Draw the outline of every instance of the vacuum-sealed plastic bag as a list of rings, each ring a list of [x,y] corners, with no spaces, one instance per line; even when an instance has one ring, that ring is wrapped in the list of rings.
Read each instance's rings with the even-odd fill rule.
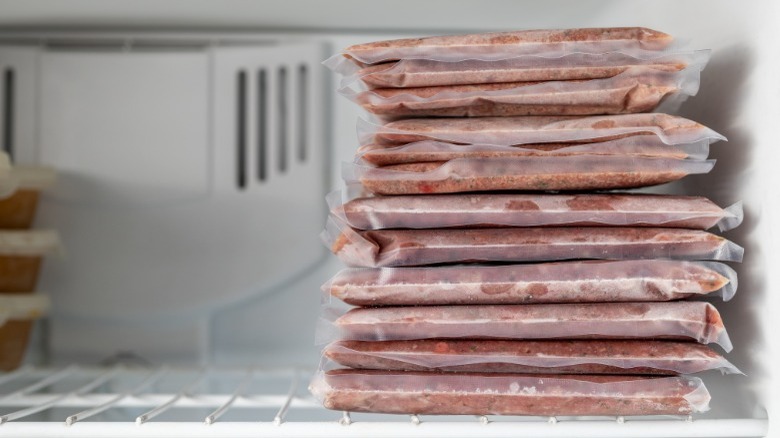
[[[616,76],[633,67],[639,66],[659,71],[675,72],[693,65],[703,66],[709,58],[709,51],[699,50],[672,54],[653,51],[638,52],[633,55],[617,52],[598,54],[572,53],[556,57],[546,57],[534,55],[523,55],[507,59],[488,61],[471,59],[462,61],[446,62],[423,59],[407,59],[368,66],[361,68],[352,64],[352,68],[348,67],[339,72],[344,74],[341,86],[348,86],[358,81],[369,88],[405,88],[492,83],[602,79]]]
[[[625,156],[529,156],[506,158],[461,158],[443,162],[425,162],[376,167],[353,164],[343,166],[343,178],[348,185],[361,184],[368,192],[384,195],[397,195],[499,191],[556,191],[625,189],[651,186],[671,182],[692,174],[708,173],[714,166],[715,160],[695,160]]]
[[[616,341],[610,340],[578,341],[516,341],[494,340],[438,340],[389,341],[380,342],[362,341],[342,341],[329,344],[324,350],[324,356],[343,366],[358,369],[377,369],[381,370],[498,373],[562,374],[617,374],[662,375],[689,374],[710,370],[719,370],[725,374],[741,373],[738,369],[719,354],[706,346],[690,342],[658,341]]]
[[[705,229],[717,226],[721,231],[732,229],[741,223],[743,216],[741,202],[724,209],[704,197],[637,194],[467,194],[388,196],[366,197],[343,201],[341,192],[334,192],[327,197],[331,213],[354,228],[364,230],[399,228],[499,227],[568,226],[639,226]]]
[[[704,231],[672,228],[600,227],[502,228],[403,230],[388,230],[357,231],[330,218],[322,237],[334,253],[349,266],[365,267],[417,266],[450,263],[477,262],[519,262],[591,259],[623,260],[628,259],[656,259],[741,261],[744,249],[726,239]]]
[[[412,38],[371,42],[348,47],[340,54],[327,61],[326,65],[332,68],[342,59],[348,59],[359,64],[373,64],[404,59],[425,59],[450,62],[470,59],[491,60],[499,60],[529,54],[548,57],[554,57],[576,52],[599,54],[610,52],[620,52],[628,54],[650,50],[662,50],[670,46],[674,39],[670,35],[647,28],[635,27],[621,28],[593,28],[528,30],[504,32]]]
[[[619,139],[590,143],[546,143],[511,146],[483,145],[459,145],[451,143],[432,141],[421,141],[394,147],[372,144],[360,147],[357,152],[355,162],[378,166],[425,162],[442,162],[462,158],[508,158],[537,156],[541,157],[558,156],[628,156],[682,159],[706,159],[709,153],[709,139],[690,144],[672,145],[663,144],[657,137],[648,135],[638,135]]]
[[[358,119],[358,134],[361,145],[374,143],[381,144],[397,145],[426,140],[433,140],[461,144],[480,144],[505,146],[540,143],[581,143],[598,142],[630,136],[643,135],[654,135],[666,144],[677,144],[694,143],[704,140],[718,141],[726,138],[709,128],[686,118],[660,113],[643,113],[603,116],[546,116],[416,119],[401,120],[379,125]]]
[[[363,107],[367,112],[389,119],[405,117],[433,116],[438,117],[475,117],[619,114],[653,111],[664,99],[673,95],[680,97],[696,95],[699,87],[700,69],[691,67],[679,72],[665,72],[643,67],[632,67],[612,78],[574,81],[514,82],[410,88],[387,88],[358,91],[348,88],[341,88],[340,93]]]
[[[344,269],[322,286],[327,301],[332,296],[352,305],[359,306],[519,304],[609,302],[668,301],[713,294],[718,290],[725,302],[733,298],[737,285],[737,274],[728,266],[720,263],[659,260],[627,260],[623,261],[585,261],[492,266],[451,266],[416,268]]]
[[[576,375],[482,374],[477,373],[453,374],[342,369],[316,373],[309,389],[327,408],[342,411],[437,415],[461,414],[480,415],[579,416],[596,415],[686,415],[696,412],[706,412],[709,408],[710,395],[700,379],[695,377],[598,376]]]
[[[433,306],[375,307],[354,308],[337,318],[333,324],[335,334],[320,332],[317,341],[332,340],[384,341],[430,339],[573,339],[641,339],[664,340],[693,340],[702,344],[717,343],[728,353],[733,347],[717,309],[709,303],[693,301],[672,302],[548,304],[518,305]]]

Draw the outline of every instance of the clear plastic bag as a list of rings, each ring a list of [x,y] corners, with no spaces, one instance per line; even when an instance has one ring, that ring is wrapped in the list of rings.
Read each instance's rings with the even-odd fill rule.
[[[353,308],[334,320],[331,327],[322,324],[317,337],[318,341],[386,341],[432,339],[509,339],[520,340],[543,339],[605,339],[692,340],[702,344],[717,343],[726,351],[731,351],[732,345],[717,309],[709,303],[693,301],[674,301],[676,302],[545,304],[520,305],[430,306],[374,307]]]
[[[737,275],[731,268],[721,263],[659,260],[626,260],[622,261],[587,261],[490,266],[451,266],[415,268],[344,269],[322,286],[325,303],[333,297],[355,306],[454,305],[508,304],[669,301],[705,295],[721,295],[724,301],[732,299],[737,287]]]
[[[585,341],[516,341],[494,340],[440,340],[387,341],[381,342],[359,341],[343,341],[332,343],[325,347],[322,355],[342,366],[358,369],[372,369],[396,371],[416,371],[549,374],[617,374],[662,375],[689,374],[718,369],[724,374],[742,374],[739,370],[722,356],[706,346],[690,342],[656,341],[617,341],[607,340]]]
[[[656,135],[663,143],[672,145],[698,142],[704,140],[725,140],[724,136],[703,125],[681,117],[660,113],[631,114],[598,116],[544,116],[464,118],[416,119],[401,120],[381,125],[358,119],[358,136],[361,145],[371,144],[398,145],[426,140],[432,140],[460,144],[477,144],[506,146],[541,143],[579,143],[598,142],[636,135]]]
[[[660,259],[732,261],[741,262],[744,248],[724,238],[701,230],[669,228],[606,227],[494,228],[464,229],[390,230],[357,231],[330,217],[322,236],[331,251],[348,265],[358,267],[418,266],[451,263],[476,262],[522,262],[585,259],[625,260],[630,259]]]
[[[359,81],[367,88],[405,88],[492,83],[603,79],[616,76],[633,67],[639,66],[669,72],[679,71],[694,65],[704,66],[709,58],[709,50],[672,53],[651,51],[637,52],[633,56],[620,52],[613,52],[598,54],[572,53],[556,57],[546,57],[534,55],[526,55],[494,61],[470,60],[447,62],[424,59],[407,59],[362,67],[346,62],[338,72],[344,75],[340,86],[350,86]]]
[[[706,412],[709,408],[710,395],[700,379],[695,377],[596,376],[505,374],[453,374],[343,369],[317,372],[309,387],[310,391],[326,408],[341,411],[438,415],[464,414],[477,415],[579,416],[600,415],[686,415],[697,412]]]
[[[424,37],[372,42],[350,46],[324,63],[330,68],[338,70],[338,65],[345,60],[359,64],[373,64],[404,59],[423,59],[452,62],[470,59],[487,60],[498,60],[510,58],[520,55],[534,55],[548,57],[557,57],[574,52],[598,54],[609,52],[620,52],[632,55],[646,51],[657,51],[669,48],[674,40],[670,35],[650,29],[638,27],[614,28],[547,29],[459,35]]]
[[[512,146],[480,145],[458,145],[451,143],[432,141],[420,141],[393,147],[373,144],[360,147],[356,155],[355,163],[379,166],[424,162],[440,162],[463,158],[509,158],[533,156],[545,157],[552,156],[626,156],[705,160],[709,153],[709,140],[704,140],[693,144],[667,145],[654,136],[646,135],[639,135],[619,139],[590,143],[547,143]]]
[[[345,164],[342,169],[342,177],[348,185],[361,184],[368,193],[387,195],[434,194],[497,191],[569,191],[625,189],[653,186],[678,180],[688,175],[708,173],[714,166],[715,160],[695,160],[625,156],[531,156],[506,158],[461,158],[443,162],[426,162],[377,167],[354,164]]]
[[[664,100],[677,97],[670,106],[678,105],[687,96],[696,95],[699,86],[701,68],[693,66],[678,72],[666,72],[643,67],[632,67],[611,78],[575,81],[517,82],[411,88],[389,88],[358,91],[348,87],[338,90],[342,95],[357,103],[366,111],[386,119],[429,116],[442,117],[474,117],[617,114],[636,113],[652,111]]]
[[[349,200],[339,191],[328,194],[327,200],[332,214],[354,228],[362,230],[401,228],[424,229],[429,228],[484,227],[583,226],[639,226],[705,229],[716,227],[722,232],[739,226],[743,218],[742,206],[739,202],[723,210],[705,197],[638,194],[479,194],[419,195],[363,197]]]

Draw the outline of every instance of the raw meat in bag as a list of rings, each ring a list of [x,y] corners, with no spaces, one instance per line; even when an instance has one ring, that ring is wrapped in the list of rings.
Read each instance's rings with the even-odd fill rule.
[[[467,117],[592,115],[637,113],[651,111],[660,105],[663,100],[675,96],[681,99],[687,96],[695,95],[699,87],[700,70],[691,68],[678,72],[664,72],[642,67],[632,67],[615,77],[582,81],[515,82],[410,88],[388,88],[357,91],[347,88],[341,90],[341,94],[357,103],[366,111],[386,119],[417,117]]]
[[[724,238],[704,231],[673,228],[597,227],[503,228],[407,230],[387,230],[357,231],[331,218],[322,236],[331,250],[350,266],[366,267],[414,266],[450,263],[477,262],[520,262],[583,259],[656,259],[741,261],[744,249]]]
[[[444,162],[411,163],[379,167],[354,165],[343,167],[344,180],[349,184],[359,183],[368,191],[375,194],[388,195],[498,191],[556,191],[626,189],[651,186],[676,181],[688,175],[708,173],[715,164],[714,160],[701,161],[695,160],[622,156],[531,156],[507,158],[460,158]]]
[[[527,30],[504,32],[412,38],[372,42],[354,45],[347,48],[339,55],[362,64],[372,64],[403,59],[429,59],[445,61],[457,61],[467,59],[496,60],[523,54],[533,54],[541,56],[558,56],[571,52],[598,53],[621,51],[627,53],[638,50],[661,50],[668,47],[674,41],[670,35],[647,28],[635,27],[616,27],[612,28],[594,28]]]
[[[454,227],[503,226],[523,227],[564,225],[569,226],[645,226],[702,229],[717,227],[722,231],[734,228],[741,223],[743,217],[741,202],[724,209],[719,207],[704,197],[636,194],[582,194],[572,195],[550,194],[478,194],[422,195],[365,197],[342,202],[337,191],[328,197],[331,213],[354,228],[365,230],[396,228],[450,228]]]
[[[674,302],[501,305],[380,307],[351,309],[335,320],[336,335],[334,340],[381,341],[432,339],[512,339],[519,340],[542,339],[609,339],[692,340],[702,344],[717,343],[728,353],[733,347],[717,309],[709,303],[692,301]]]
[[[379,125],[359,120],[358,125],[360,142],[364,145],[369,143],[397,145],[426,140],[433,140],[461,144],[512,145],[543,143],[586,143],[639,135],[654,135],[666,144],[676,144],[693,143],[704,140],[726,140],[723,136],[705,126],[682,117],[660,113],[643,113],[603,116],[545,116],[420,119],[406,119]]]
[[[326,294],[355,306],[454,305],[613,302],[669,301],[718,293],[727,301],[733,297],[737,284],[737,275],[728,265],[712,262],[696,262],[661,260],[626,260],[622,261],[583,261],[492,266],[445,266],[413,268],[344,269],[322,287]]]
[[[592,376],[513,374],[451,374],[365,370],[333,370],[318,373],[310,385],[310,391],[329,409],[345,411],[406,414],[455,415],[528,415],[532,416],[601,415],[685,415],[696,412],[706,412],[709,408],[710,395],[699,378],[693,377]]]
[[[369,88],[403,88],[492,83],[576,80],[597,79],[613,77],[633,67],[640,66],[659,71],[673,72],[682,70],[694,64],[705,64],[709,56],[709,51],[699,51],[670,54],[651,51],[638,52],[631,55],[619,52],[597,54],[571,53],[553,58],[535,55],[521,55],[507,59],[488,61],[473,59],[459,61],[447,62],[424,59],[406,59],[342,71],[345,75],[342,81],[342,86],[348,86],[358,80]]]
[[[389,165],[428,162],[442,162],[462,158],[509,158],[535,156],[541,157],[558,156],[626,156],[705,160],[709,153],[709,140],[690,144],[672,145],[663,144],[657,137],[648,135],[638,135],[629,137],[601,142],[585,143],[546,143],[510,146],[482,145],[459,145],[451,143],[434,141],[421,141],[393,147],[389,146],[372,144],[359,147],[354,161],[380,167]]]
[[[453,372],[557,374],[617,374],[662,375],[689,374],[716,369],[726,373],[740,373],[738,369],[709,347],[691,342],[657,341],[615,341],[611,340],[539,341],[472,340],[436,340],[386,341],[381,342],[361,341],[342,341],[329,344],[324,350],[323,355],[342,366],[358,369],[372,369],[396,371],[428,371]]]

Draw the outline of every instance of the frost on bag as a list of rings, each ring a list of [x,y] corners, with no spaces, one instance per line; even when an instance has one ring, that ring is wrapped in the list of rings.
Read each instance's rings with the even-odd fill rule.
[[[490,266],[452,266],[417,268],[402,268],[344,269],[323,286],[326,303],[331,296],[355,306],[454,305],[619,302],[668,301],[718,293],[726,302],[733,297],[737,286],[737,274],[727,265],[711,262],[694,262],[659,260],[626,260],[622,261],[586,261]]]
[[[741,262],[744,249],[724,238],[704,231],[672,228],[596,227],[502,228],[357,231],[330,217],[322,236],[332,252],[348,265],[358,267],[416,266],[449,263],[478,262],[522,262],[588,259],[620,260],[635,259],[659,259],[732,261]]]
[[[419,306],[354,308],[337,318],[333,324],[335,332],[331,340],[356,341],[394,341],[399,340],[442,339],[639,339],[696,341],[702,344],[717,343],[728,353],[733,347],[717,309],[709,303],[692,301],[671,302],[550,304],[516,305],[442,306]],[[327,333],[321,333],[317,340],[325,340]]]
[[[629,137],[601,142],[585,143],[545,143],[511,146],[481,145],[463,145],[434,141],[420,141],[393,147],[373,144],[363,146],[358,149],[355,159],[355,163],[377,166],[426,162],[442,162],[462,158],[508,158],[537,156],[541,157],[558,156],[608,156],[669,158],[676,159],[706,159],[709,153],[709,139],[690,144],[668,145],[663,143],[657,137],[649,135],[638,135]]]
[[[512,374],[486,374],[474,373],[458,374],[339,369],[317,372],[309,388],[313,395],[328,409],[344,411],[405,414],[448,415],[528,415],[532,416],[643,415],[685,415],[709,410],[710,395],[700,379],[695,377],[599,376]]]
[[[722,135],[703,125],[681,117],[660,113],[645,113],[601,116],[536,116],[468,118],[409,119],[378,125],[362,120],[357,121],[360,144],[398,145],[420,141],[430,140],[461,144],[476,144],[506,146],[541,143],[584,143],[597,142],[638,135],[654,135],[664,143],[669,145],[692,143],[707,140],[712,142],[726,139]]]
[[[717,227],[722,231],[732,229],[741,223],[743,216],[741,202],[724,209],[704,197],[637,194],[477,194],[419,195],[365,197],[344,201],[338,191],[327,196],[331,213],[354,228],[364,230],[403,228],[421,229],[434,228],[510,226],[515,227],[550,226],[640,226],[706,229]]]
[[[624,156],[530,156],[507,158],[461,158],[443,162],[425,162],[376,167],[354,164],[343,167],[343,177],[348,185],[361,184],[369,193],[385,195],[398,195],[500,191],[559,191],[625,189],[651,186],[676,181],[688,175],[708,173],[714,166],[715,160],[694,160]]]
[[[672,36],[652,29],[637,27],[624,27],[622,28],[593,28],[530,30],[490,33],[425,37],[371,42],[348,47],[325,63],[330,68],[337,69],[342,60],[349,60],[357,64],[374,64],[405,59],[423,59],[452,62],[470,59],[489,60],[500,60],[528,54],[547,57],[556,57],[575,52],[597,54],[609,52],[619,52],[629,54],[645,51],[658,51],[668,48],[673,42]]]
[[[699,89],[700,68],[690,67],[679,72],[666,72],[644,67],[632,67],[611,78],[576,81],[558,81],[476,84],[410,88],[388,88],[359,91],[348,88],[341,88],[340,93],[361,106],[366,111],[386,119],[429,116],[442,117],[538,116],[553,115],[588,115],[637,113],[651,111],[660,105],[663,100],[676,96],[675,104],[681,103],[685,96],[695,95]]]
[[[598,79],[614,77],[633,67],[640,66],[658,71],[675,72],[696,65],[703,67],[709,59],[709,50],[671,53],[652,51],[638,51],[631,55],[620,52],[614,52],[598,54],[572,53],[554,57],[547,57],[536,55],[521,55],[507,59],[488,61],[472,59],[450,62],[437,61],[428,59],[407,59],[362,67],[346,62],[338,71],[344,76],[341,82],[343,88],[359,82],[367,88],[406,88],[474,84]]]
[[[419,371],[501,373],[562,374],[617,374],[662,375],[689,374],[718,369],[725,374],[741,373],[738,369],[718,353],[706,346],[690,342],[656,341],[616,341],[610,340],[578,341],[517,341],[495,340],[439,340],[388,341],[381,342],[361,341],[341,341],[332,343],[325,347],[323,355],[342,366],[358,369],[372,369],[398,371]]]

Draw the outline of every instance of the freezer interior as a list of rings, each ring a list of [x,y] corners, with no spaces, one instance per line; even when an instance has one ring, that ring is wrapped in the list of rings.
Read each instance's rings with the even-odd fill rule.
[[[52,314],[36,324],[23,369],[0,377],[0,434],[60,433],[84,436],[178,433],[199,436],[222,433],[315,436],[409,435],[414,436],[571,436],[765,436],[776,404],[770,391],[777,349],[774,310],[780,308],[771,288],[776,285],[778,208],[775,134],[780,87],[775,79],[780,48],[774,34],[778,8],[770,2],[687,1],[410,2],[372,3],[340,0],[332,2],[121,2],[109,7],[86,1],[71,3],[6,1],[0,7],[0,101],[5,109],[0,138],[17,163],[52,166],[60,173],[55,187],[43,194],[35,227],[56,229],[62,238],[63,253],[45,260],[39,288],[52,296]],[[744,263],[731,265],[739,274],[739,290],[731,302],[716,302],[735,347],[727,356],[745,375],[704,374],[703,379],[713,395],[711,411],[688,418],[608,418],[432,417],[356,414],[325,411],[305,389],[321,358],[313,340],[321,304],[320,285],[344,266],[318,241],[326,215],[325,194],[341,185],[340,164],[351,160],[356,147],[355,120],[366,115],[336,92],[339,80],[319,63],[350,44],[397,37],[513,29],[641,25],[670,33],[692,48],[713,49],[697,95],[684,102],[677,113],[711,127],[729,138],[712,146],[710,157],[718,161],[712,172],[654,188],[651,192],[704,195],[723,206],[742,200],[746,217],[741,226],[723,235],[745,247]],[[108,403],[105,409],[81,419],[72,415]]]

